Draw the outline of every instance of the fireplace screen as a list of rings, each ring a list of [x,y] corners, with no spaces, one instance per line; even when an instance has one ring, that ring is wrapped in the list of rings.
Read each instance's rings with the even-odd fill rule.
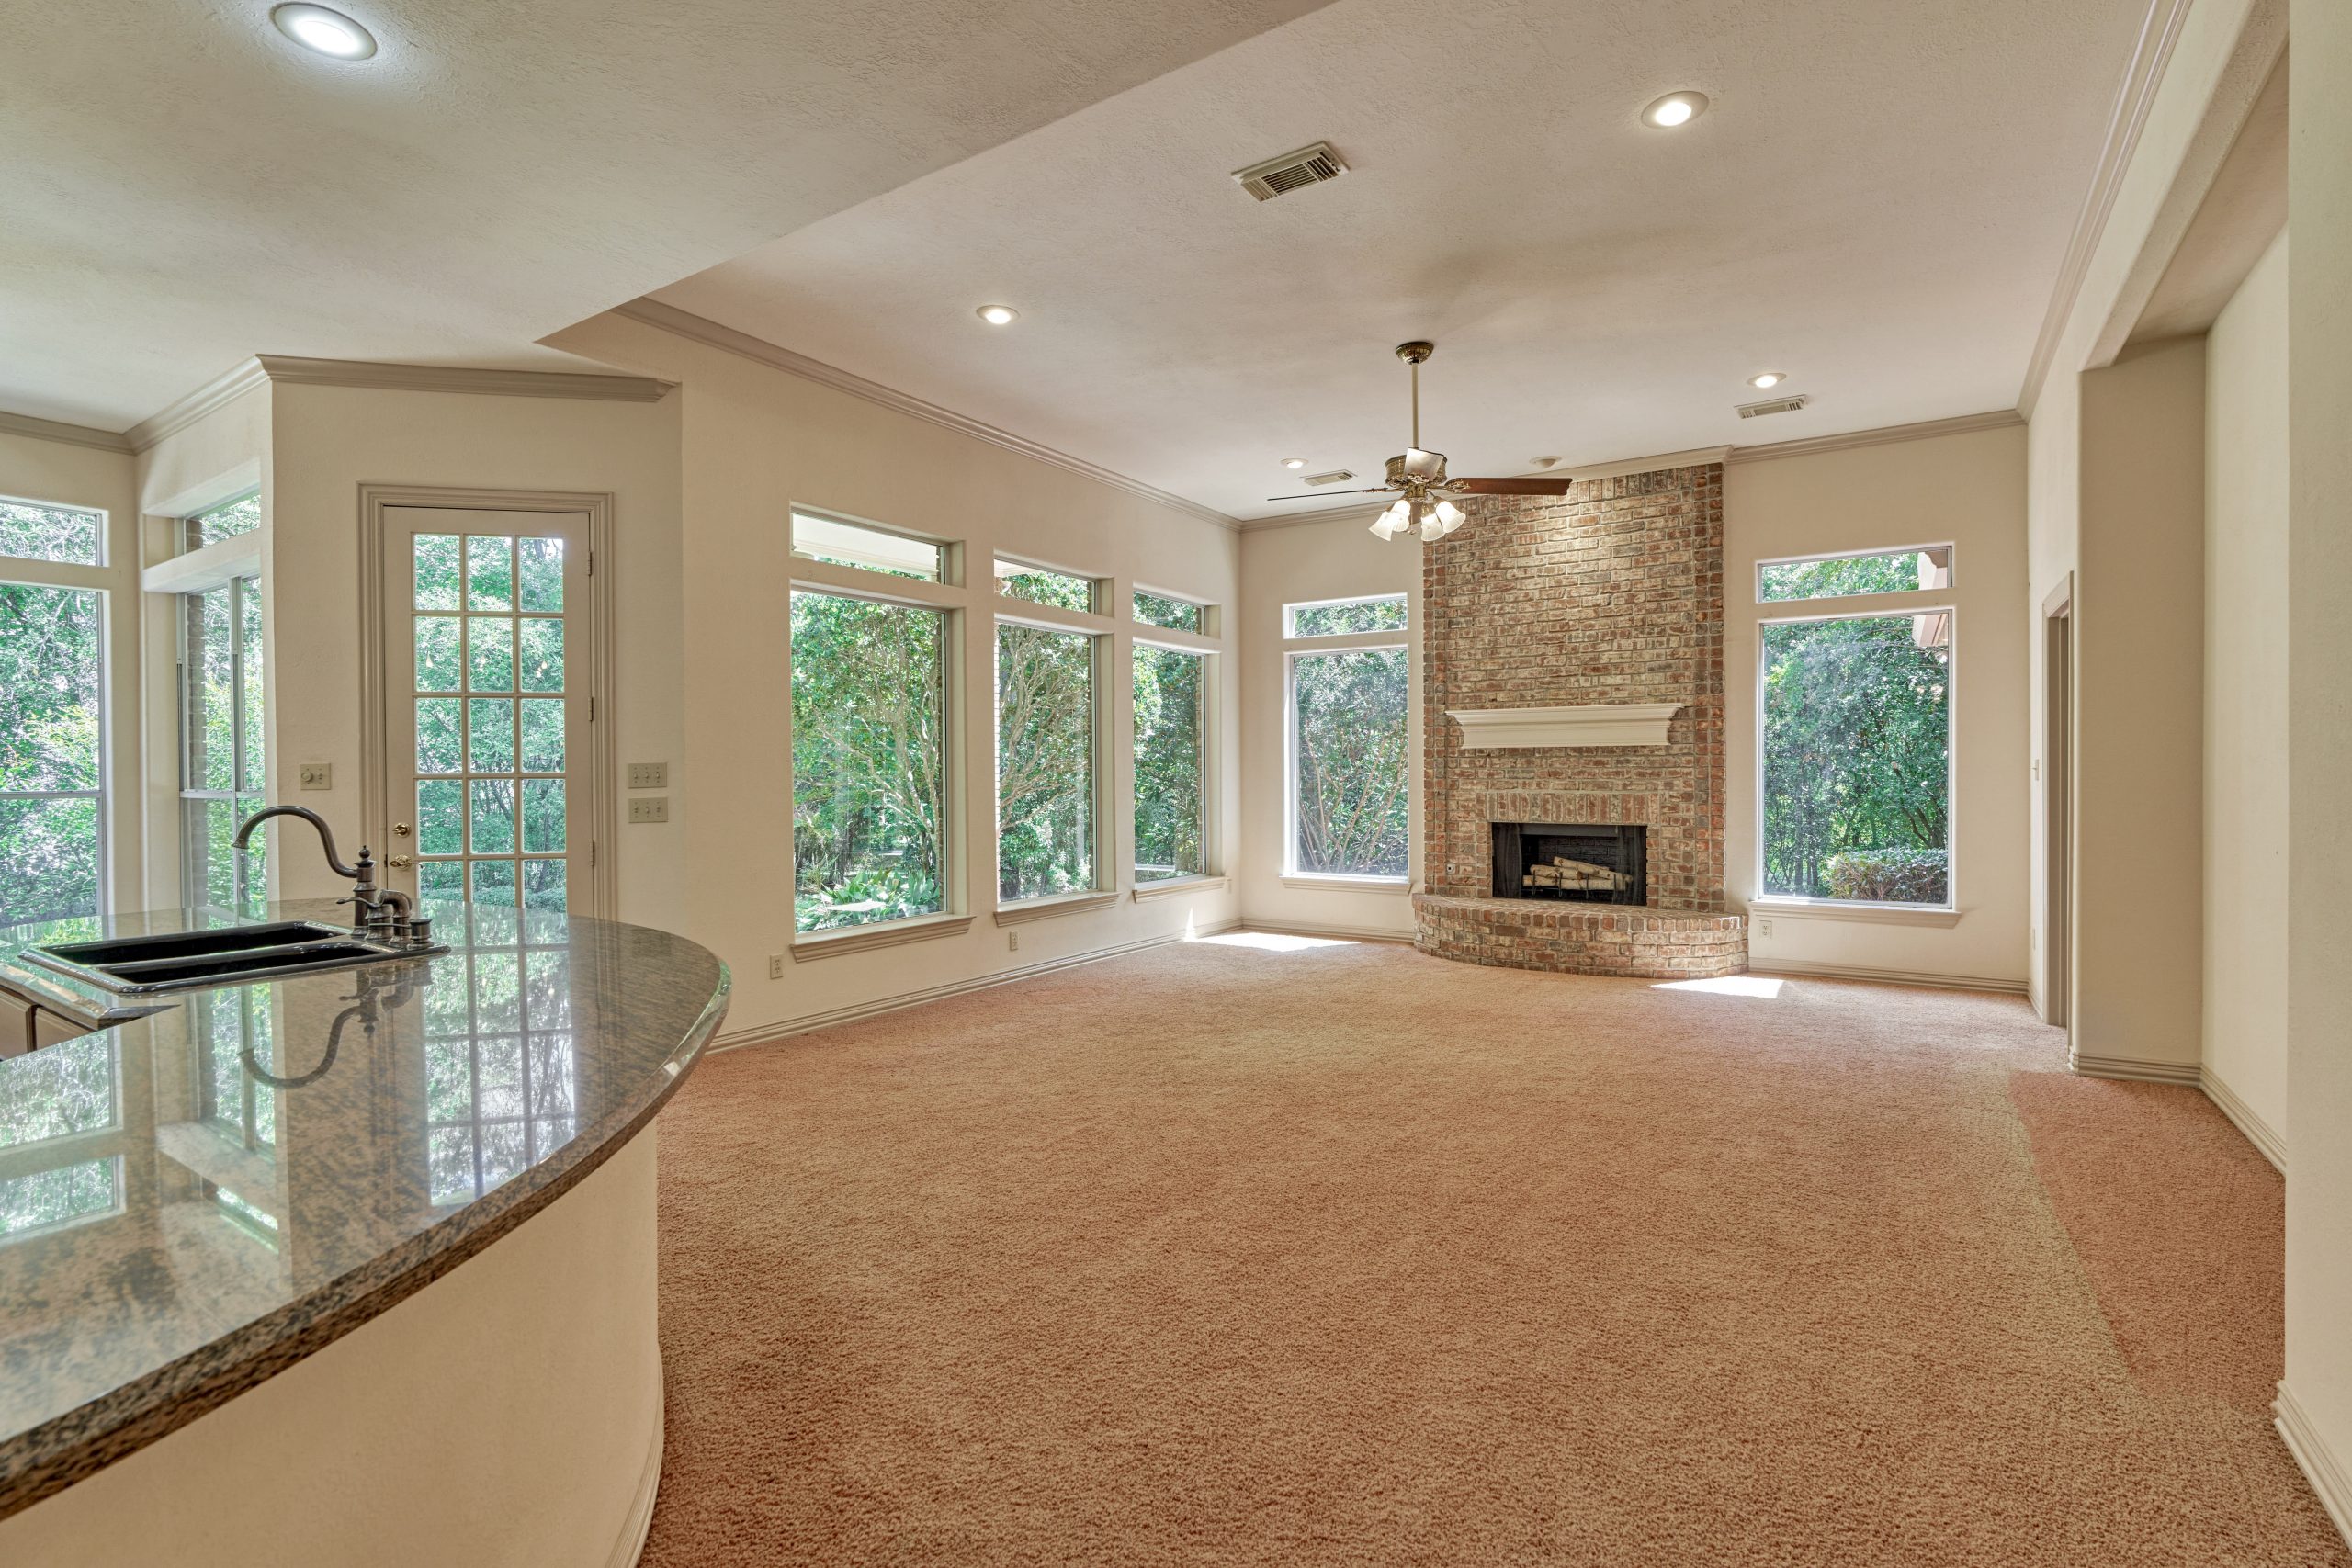
[[[1494,827],[1494,897],[1511,898],[1538,898],[1639,906],[1646,904],[1646,829],[1645,825],[1623,825],[1496,823]]]

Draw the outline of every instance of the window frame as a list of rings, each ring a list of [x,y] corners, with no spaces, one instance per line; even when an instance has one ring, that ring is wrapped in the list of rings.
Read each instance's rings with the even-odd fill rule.
[[[1134,635],[1145,640],[1158,641],[1154,634],[1170,634],[1215,639],[1221,635],[1221,609],[1216,603],[1187,593],[1170,592],[1130,581],[1127,585],[1125,621],[1136,630]],[[1145,619],[1136,612],[1135,600],[1142,595],[1191,605],[1199,611],[1199,626],[1193,627],[1169,627]],[[1178,646],[1162,642],[1159,646]]]
[[[1959,814],[1959,613],[1956,599],[1939,599],[1942,590],[1912,590],[1794,601],[1758,601],[1769,605],[1848,606],[1797,615],[1759,615],[1755,627],[1755,741],[1751,761],[1755,806],[1752,907],[1778,914],[1812,914],[1948,925],[1959,919],[1962,864]],[[1917,619],[1929,615],[1944,617],[1946,658],[1945,715],[1946,898],[1939,904],[1843,899],[1767,892],[1767,682],[1770,669],[1765,642],[1770,627],[1841,620]],[[1899,554],[1908,546],[1884,551],[1849,551],[1805,558],[1839,558],[1853,555]]]
[[[1388,592],[1355,593],[1308,601],[1285,602],[1281,608],[1280,630],[1283,643],[1305,642],[1323,643],[1346,637],[1408,638],[1412,631],[1411,593],[1405,589]],[[1337,605],[1391,601],[1398,602],[1405,610],[1405,619],[1398,626],[1355,633],[1301,633],[1296,630],[1296,612]]]
[[[857,573],[865,578],[900,583],[921,583],[936,588],[956,588],[963,585],[963,550],[962,542],[824,507],[786,502],[785,522],[788,573],[797,580],[804,570],[810,567]],[[903,575],[880,568],[823,559],[800,550],[797,523],[801,518],[878,534],[937,548],[939,555],[938,574],[934,579]]]
[[[89,799],[94,803],[96,837],[94,871],[96,889],[94,918],[103,920],[116,911],[113,816],[117,804],[114,737],[117,671],[113,647],[119,572],[113,567],[0,556],[0,585],[90,593],[95,606],[95,689],[97,694],[96,788],[66,791],[0,791],[0,801]],[[106,509],[13,497],[23,504],[96,514],[100,518],[101,558],[110,558],[113,517]]]
[[[1755,559],[1750,576],[1750,590],[1758,606],[1781,606],[1818,604],[1837,599],[1879,599],[1917,593],[1938,594],[1955,592],[1958,581],[1956,540],[1945,540],[1927,543],[1830,550]],[[1886,590],[1866,594],[1824,595],[1809,599],[1769,599],[1764,596],[1764,574],[1769,568],[1809,565],[1827,561],[1856,560],[1937,552],[1946,552],[1946,583],[1940,587]]]
[[[1128,637],[1127,670],[1130,732],[1125,759],[1129,827],[1125,877],[1142,897],[1190,884],[1221,878],[1223,864],[1216,825],[1217,756],[1215,740],[1218,726],[1216,697],[1219,667],[1216,650],[1136,633]],[[1140,874],[1137,834],[1134,826],[1140,814],[1133,729],[1133,654],[1139,646],[1178,654],[1198,660],[1200,690],[1197,718],[1200,729],[1199,799],[1201,870],[1171,876],[1146,879]],[[1181,636],[1201,636],[1176,628],[1153,628]]]
[[[65,568],[88,571],[105,571],[114,569],[111,513],[107,509],[10,493],[0,493],[0,504],[17,505],[39,510],[85,514],[96,518],[97,558],[94,562],[63,561],[36,557],[21,557],[0,554],[0,562]]]
[[[993,908],[1000,920],[1028,911],[1051,911],[1069,906],[1091,907],[1115,897],[1121,874],[1110,863],[1120,858],[1115,808],[1118,796],[1109,743],[1114,722],[1112,684],[1104,671],[1116,651],[1115,626],[1102,623],[1112,620],[1099,612],[1076,612],[991,593],[994,608],[989,633],[990,743],[990,871]],[[1014,625],[1088,639],[1090,662],[1090,880],[1082,887],[1012,899],[1002,897],[1002,725],[999,708],[1002,627]],[[1007,604],[1046,612],[1036,615],[1005,609]],[[1102,604],[1102,580],[1098,580],[1093,602]],[[1133,788],[1131,758],[1127,776],[1130,801]]]
[[[1002,605],[1019,605],[1053,614],[1091,616],[1105,620],[1117,620],[1112,602],[1113,578],[1092,572],[1062,567],[1021,555],[1001,551],[993,552],[989,563],[989,593],[1003,617],[1021,620],[1026,611],[1003,611]],[[1000,585],[1005,580],[995,571],[998,565],[1010,565],[1032,571],[1084,582],[1088,585],[1088,605],[1084,610],[1052,604],[1004,593]]]

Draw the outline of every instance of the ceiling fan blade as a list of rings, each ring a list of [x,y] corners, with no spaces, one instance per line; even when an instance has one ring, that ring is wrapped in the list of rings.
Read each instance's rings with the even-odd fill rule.
[[[1327,496],[1364,493],[1386,493],[1386,487],[1370,487],[1362,489],[1333,491],[1328,491],[1267,498],[1271,502],[1295,499],[1317,499]]]
[[[1453,478],[1445,482],[1444,488],[1466,494],[1517,495],[1566,495],[1574,481],[1569,476],[1556,478],[1544,477],[1510,478]]]

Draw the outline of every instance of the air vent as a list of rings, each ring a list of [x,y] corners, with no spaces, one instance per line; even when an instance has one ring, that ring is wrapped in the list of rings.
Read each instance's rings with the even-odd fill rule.
[[[1329,144],[1320,142],[1235,172],[1233,177],[1258,200],[1266,201],[1309,185],[1335,179],[1348,169]]]
[[[1323,487],[1351,479],[1355,477],[1353,471],[1341,469],[1304,477],[1301,482],[1311,487]]]
[[[1809,397],[1801,394],[1790,397],[1770,400],[1736,406],[1737,413],[1744,419],[1800,411],[1809,406]]]

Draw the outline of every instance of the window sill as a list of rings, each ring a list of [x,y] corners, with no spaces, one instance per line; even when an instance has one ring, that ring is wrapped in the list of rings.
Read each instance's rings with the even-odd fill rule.
[[[1202,874],[1154,880],[1136,884],[1133,889],[1133,897],[1138,902],[1189,893],[1217,891],[1227,887],[1228,879],[1223,874]]]
[[[1396,894],[1408,894],[1412,886],[1408,877],[1389,878],[1304,874],[1283,874],[1279,880],[1286,887],[1314,890]]]
[[[975,917],[968,915],[933,915],[842,928],[795,936],[789,946],[796,963],[831,957],[934,938],[959,935],[967,931]]]
[[[1107,908],[1120,897],[1116,890],[1099,890],[1039,897],[1000,906],[994,910],[994,920],[1000,926],[1024,923],[1035,920]]]
[[[1828,900],[1758,898],[1748,901],[1749,918],[1766,917],[1948,928],[1958,924],[1962,913],[1958,909],[1877,903],[1849,903]]]

